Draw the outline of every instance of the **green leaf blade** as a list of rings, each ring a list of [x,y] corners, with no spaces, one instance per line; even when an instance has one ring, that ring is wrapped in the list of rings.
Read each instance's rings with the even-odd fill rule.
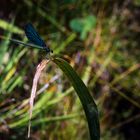
[[[60,58],[55,58],[54,57],[53,62],[59,66],[59,67],[65,74],[67,76],[79,97],[82,104],[87,118],[88,124],[91,140],[99,140],[100,138],[100,133],[99,122],[97,106],[96,105],[87,88],[83,82],[77,74],[69,64],[64,60]]]

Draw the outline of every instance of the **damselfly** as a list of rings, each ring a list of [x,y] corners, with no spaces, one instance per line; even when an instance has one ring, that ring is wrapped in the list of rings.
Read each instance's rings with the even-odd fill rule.
[[[5,39],[7,39],[17,44],[18,44],[30,47],[41,49],[45,50],[47,53],[47,55],[51,53],[52,52],[53,52],[45,43],[41,38],[35,29],[32,24],[28,23],[25,27],[25,33],[29,41],[29,43],[25,43],[16,39],[10,38],[5,37],[0,35],[0,38]]]

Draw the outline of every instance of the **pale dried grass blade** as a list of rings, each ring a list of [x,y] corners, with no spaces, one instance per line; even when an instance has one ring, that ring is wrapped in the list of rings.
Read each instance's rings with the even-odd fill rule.
[[[37,84],[42,71],[45,67],[46,65],[50,60],[45,59],[43,60],[42,61],[37,67],[36,72],[34,77],[33,82],[31,93],[30,99],[29,102],[30,109],[29,110],[29,117],[28,132],[28,139],[30,137],[30,133],[31,123],[32,113],[33,109],[34,101],[36,94],[37,88]]]

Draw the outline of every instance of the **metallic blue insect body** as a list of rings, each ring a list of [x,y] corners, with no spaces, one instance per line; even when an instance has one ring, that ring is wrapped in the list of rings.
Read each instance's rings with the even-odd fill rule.
[[[45,51],[48,53],[52,52],[52,50],[50,50],[50,49],[41,38],[35,29],[32,24],[28,23],[25,27],[25,33],[27,37],[30,42],[41,47],[41,49],[47,50]]]

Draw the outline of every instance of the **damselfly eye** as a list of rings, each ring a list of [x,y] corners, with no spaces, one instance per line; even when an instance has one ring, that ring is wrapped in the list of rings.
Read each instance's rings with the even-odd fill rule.
[[[53,52],[53,50],[49,50],[51,51],[52,54]]]

